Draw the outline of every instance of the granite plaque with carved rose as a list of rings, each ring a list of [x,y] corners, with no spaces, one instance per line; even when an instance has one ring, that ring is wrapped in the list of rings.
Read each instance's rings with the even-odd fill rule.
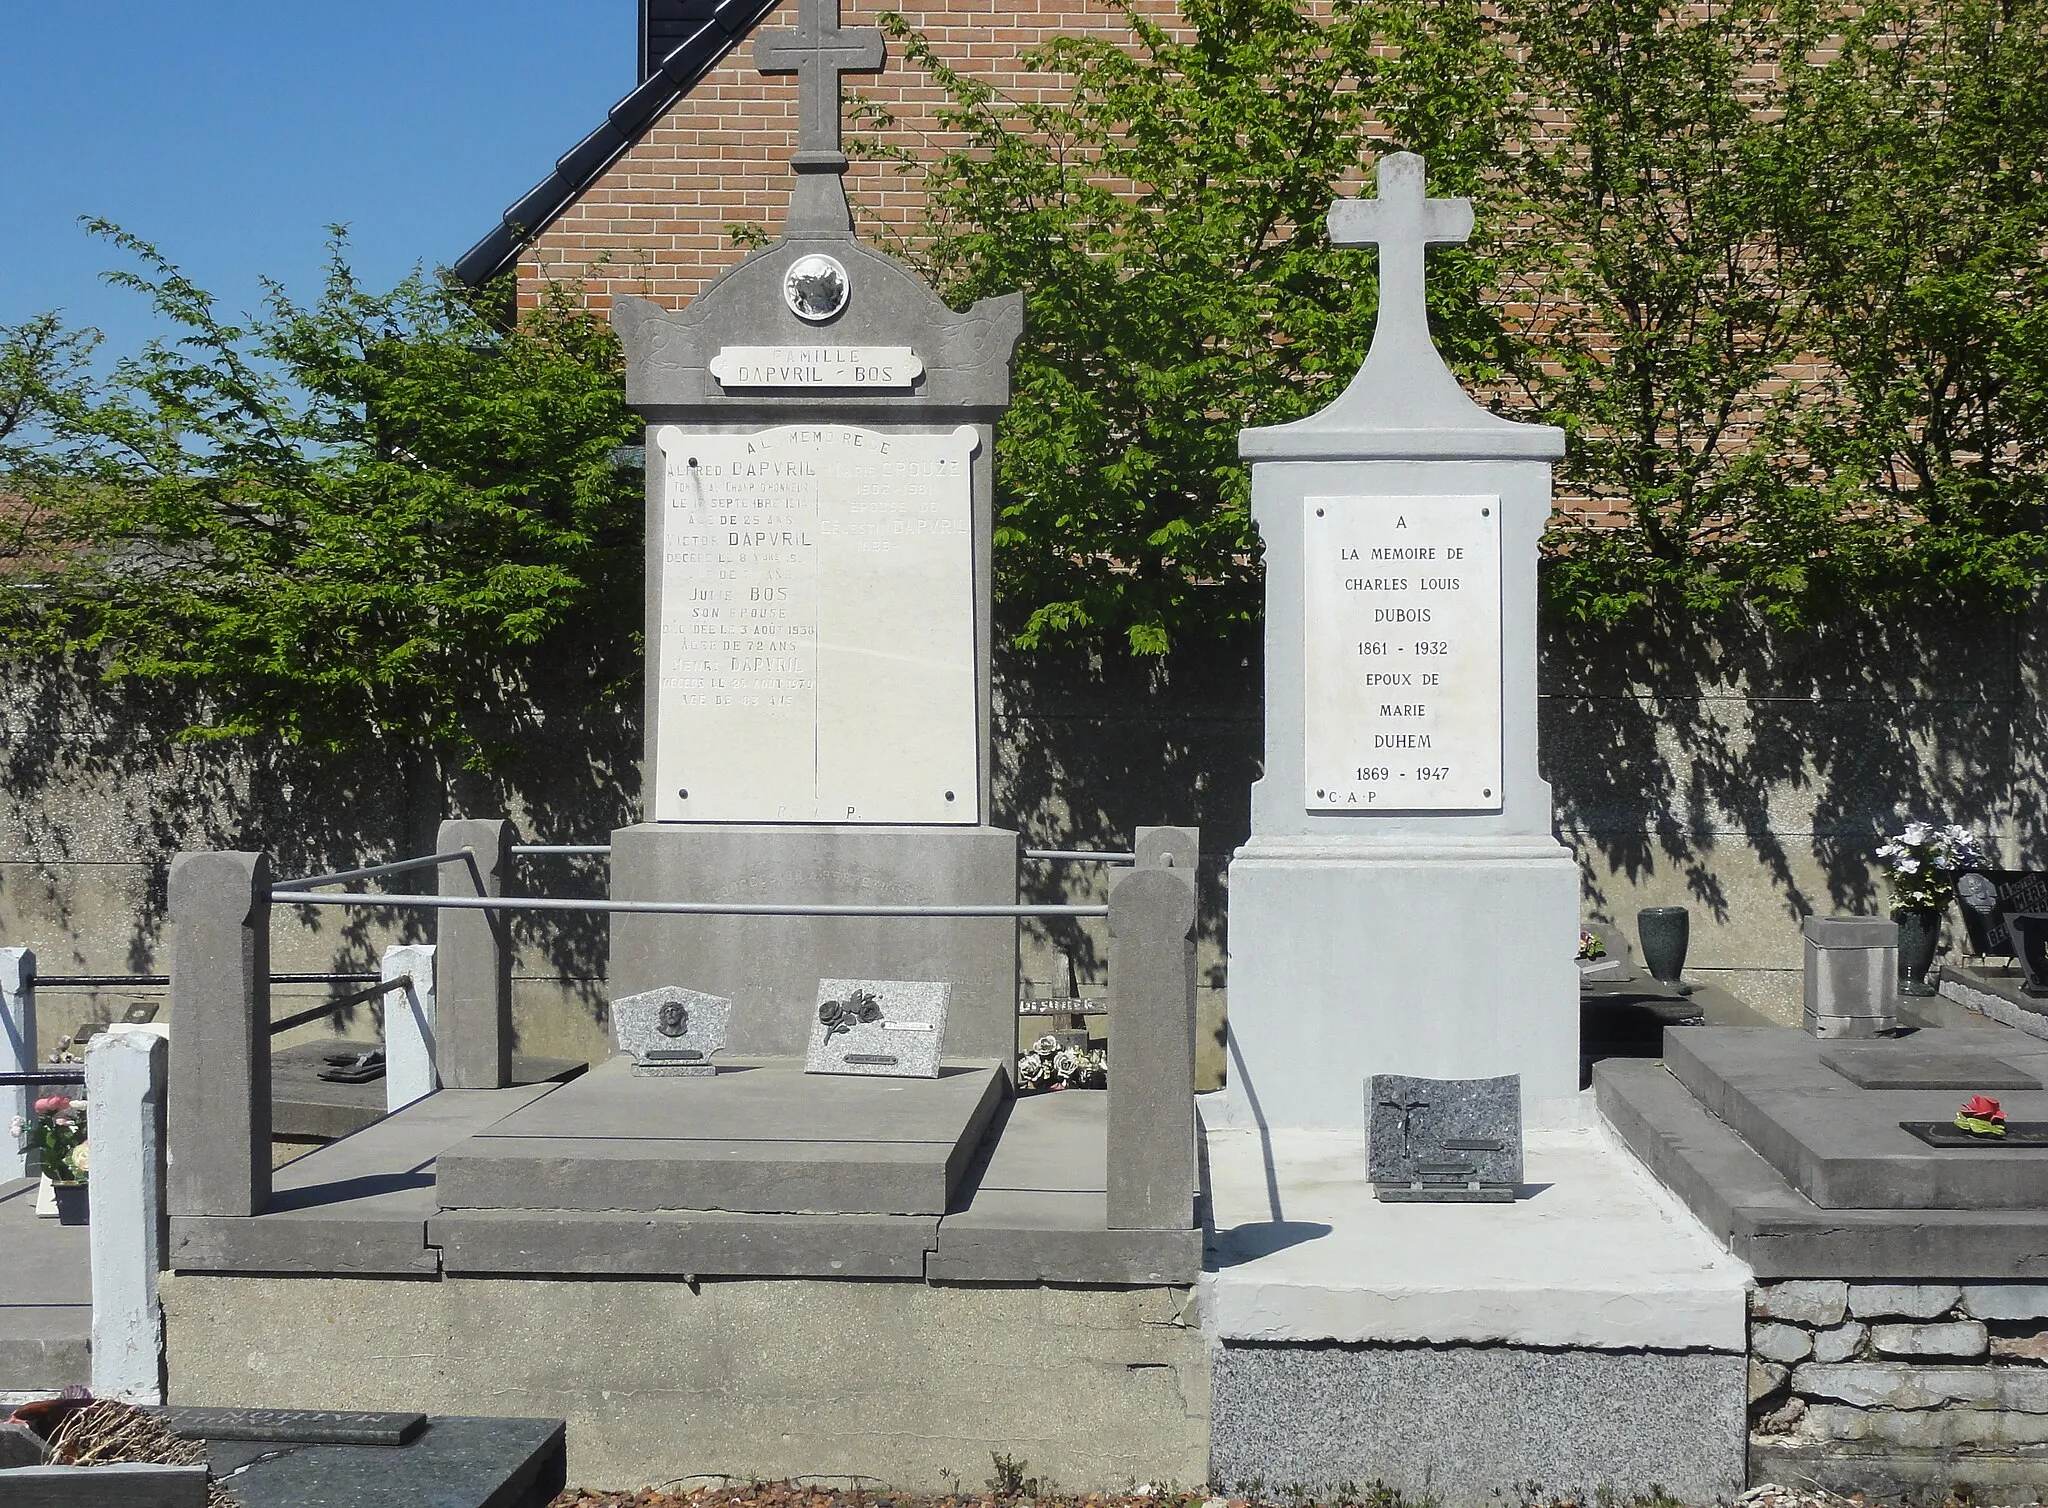
[[[950,991],[948,983],[828,979],[819,981],[816,1013],[805,1061],[806,1073],[936,1078],[938,1074]]]
[[[701,1077],[716,1073],[712,1057],[725,1047],[731,1000],[673,986],[615,999],[611,1005],[611,1022],[616,1046],[633,1058],[632,1074],[642,1077]]]

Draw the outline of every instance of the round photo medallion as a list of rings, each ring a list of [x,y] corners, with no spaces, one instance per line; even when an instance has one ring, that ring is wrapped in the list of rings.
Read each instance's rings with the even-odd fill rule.
[[[818,322],[830,319],[844,310],[850,298],[850,282],[845,268],[838,260],[828,255],[814,253],[798,258],[787,270],[783,284],[785,300],[792,311],[807,321]]]

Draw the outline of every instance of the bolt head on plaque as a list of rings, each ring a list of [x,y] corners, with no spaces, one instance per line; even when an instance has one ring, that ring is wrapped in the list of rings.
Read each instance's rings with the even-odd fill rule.
[[[844,266],[834,257],[819,252],[800,257],[791,264],[784,276],[783,293],[788,307],[802,319],[816,323],[831,319],[846,309],[850,296],[850,279]]]

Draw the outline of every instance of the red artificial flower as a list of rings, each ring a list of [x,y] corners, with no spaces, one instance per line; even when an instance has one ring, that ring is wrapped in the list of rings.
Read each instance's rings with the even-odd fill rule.
[[[1973,1118],[2003,1122],[2005,1117],[1998,1100],[1982,1095],[1978,1095],[1971,1098],[1962,1108],[1961,1113]]]
[[[64,1095],[52,1095],[34,1101],[34,1112],[38,1115],[52,1115],[61,1113],[71,1108],[73,1101]]]

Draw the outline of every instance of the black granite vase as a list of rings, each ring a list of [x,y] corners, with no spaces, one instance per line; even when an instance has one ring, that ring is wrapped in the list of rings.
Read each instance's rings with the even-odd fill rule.
[[[1927,976],[1933,965],[1939,941],[1943,910],[1935,908],[1900,908],[1892,913],[1898,928],[1898,951],[1900,974],[1899,993],[1904,996],[1924,997],[1937,995],[1937,986],[1928,980]]]
[[[1662,906],[1639,909],[1637,920],[1643,962],[1653,978],[1661,984],[1679,986],[1689,944],[1689,910],[1682,906]]]

